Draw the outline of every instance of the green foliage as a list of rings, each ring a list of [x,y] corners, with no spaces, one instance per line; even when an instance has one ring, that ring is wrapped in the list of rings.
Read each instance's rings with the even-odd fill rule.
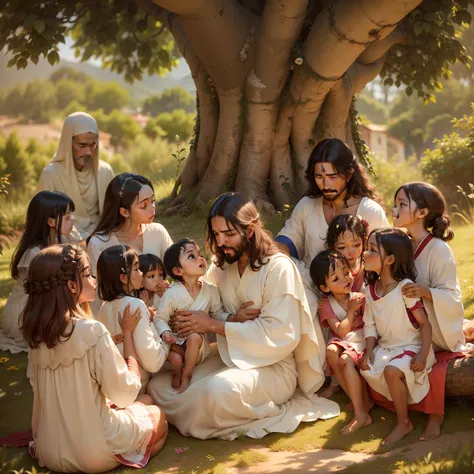
[[[9,174],[9,180],[12,187],[18,189],[22,189],[29,185],[33,177],[33,171],[30,164],[26,158],[23,147],[16,132],[14,132],[8,136],[0,150],[0,154],[6,166],[5,172]]]
[[[451,207],[456,211],[452,213],[452,217],[456,217],[466,224],[474,225],[474,184],[469,183],[469,191],[466,192],[461,186],[457,185],[457,192],[462,196],[462,200],[465,206],[456,204]]]
[[[363,93],[361,93],[357,98],[357,103],[356,105],[358,113],[362,116],[366,117],[371,123],[380,124],[385,125],[388,119],[388,111],[386,106],[375,98]]]
[[[108,115],[104,113],[103,108],[92,112],[90,113],[96,120],[101,131],[112,134],[110,143],[114,146],[122,145],[125,146],[131,143],[136,137],[142,133],[140,126],[136,123],[132,117],[116,109],[109,114]]]
[[[119,84],[115,82],[102,82],[91,80],[85,84],[84,93],[84,103],[89,110],[103,109],[106,114],[108,114],[116,109],[120,109],[129,103],[130,99],[128,91]],[[74,97],[75,99],[80,101],[80,98]]]
[[[75,41],[74,46],[77,56],[85,61],[93,57],[102,59],[105,67],[125,75],[127,80],[141,79],[143,73],[154,74],[164,74],[177,64],[178,53],[171,35],[160,22],[128,0],[85,0],[74,2],[63,0],[32,0],[26,3],[20,0],[6,0],[2,5],[0,20],[0,50],[7,46],[13,55],[9,65],[24,69],[30,60],[36,64],[42,54],[52,64],[59,62],[58,45],[65,42],[65,37],[71,34]]]
[[[150,118],[145,129],[145,133],[152,138],[159,136],[163,136],[170,140],[174,140],[177,135],[183,140],[189,140],[193,134],[194,124],[196,113],[187,113],[182,109],[177,109],[169,113],[163,113],[154,118]]]
[[[172,155],[176,163],[176,168],[175,183],[178,179],[180,170],[182,162],[188,157],[184,154],[186,152],[186,148],[182,148],[180,138],[177,134],[176,136],[176,150]]]
[[[183,109],[187,112],[196,112],[195,100],[194,96],[186,90],[180,87],[174,87],[165,90],[164,92],[147,98],[143,103],[143,112],[151,115],[153,117],[165,112],[171,112],[176,109]]]
[[[418,181],[422,180],[422,175],[418,168],[415,157],[412,157],[405,161],[390,159],[386,161],[377,156],[373,156],[372,163],[374,174],[372,181],[376,188],[378,193],[382,195],[387,210],[392,207],[396,190],[403,184],[412,181]]]
[[[65,80],[70,80],[76,83],[80,83],[84,84],[88,82],[90,78],[86,73],[79,71],[71,67],[66,66],[62,66],[57,70],[52,73],[49,78],[50,81],[56,84],[60,81]]]
[[[464,189],[468,189],[469,183],[473,181],[474,173],[474,105],[473,106],[473,113],[465,116],[460,119],[454,120],[454,128],[461,133],[455,132],[434,141],[435,146],[433,150],[426,150],[421,161],[421,168],[424,178],[440,188],[449,202],[456,202],[458,199],[458,186]],[[462,204],[459,205],[464,208]]]
[[[467,8],[474,3],[470,0],[424,0],[418,7],[409,14],[402,27],[407,36],[407,40],[402,44],[394,46],[390,51],[381,73],[385,85],[395,85],[399,87],[403,84],[407,86],[405,92],[410,97],[414,92],[426,102],[435,101],[434,93],[441,88],[440,79],[449,79],[452,65],[457,62],[468,65],[470,58],[460,40],[462,31],[466,29],[471,22],[471,16]]]

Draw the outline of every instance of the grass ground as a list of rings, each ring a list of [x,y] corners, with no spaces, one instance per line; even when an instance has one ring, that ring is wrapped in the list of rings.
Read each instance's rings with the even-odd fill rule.
[[[317,448],[340,449],[347,451],[360,451],[370,453],[385,453],[380,441],[391,431],[395,418],[393,414],[381,408],[375,408],[372,413],[374,421],[372,426],[348,437],[340,435],[339,430],[349,415],[344,410],[339,418],[302,425],[294,434],[272,434],[259,441],[243,438],[231,442],[212,440],[204,441],[183,437],[172,427],[167,445],[159,456],[150,461],[144,472],[207,473],[219,474],[225,472],[226,465],[243,466],[265,461],[264,457],[252,454],[248,450],[256,445],[266,447],[273,451],[291,451],[300,453]],[[0,352],[0,363],[4,357],[10,359],[0,364],[0,437],[15,431],[29,430],[32,399],[32,393],[26,378],[26,354],[13,355]],[[472,243],[474,232],[473,227],[458,227],[452,246],[457,262],[467,316],[471,320],[474,316],[474,247]],[[463,400],[452,399],[447,402],[446,419],[443,433],[453,433],[461,431],[472,431],[474,427],[474,405]],[[204,233],[205,213],[199,213],[188,218],[176,217],[161,220],[174,239],[186,236],[195,238],[200,244],[204,244]],[[3,451],[0,455],[0,472],[23,468],[31,470],[33,463],[23,448]],[[8,270],[13,248],[9,247],[0,258],[0,311],[4,305],[12,286]],[[403,456],[395,458],[389,456],[378,459],[370,468],[370,472],[391,472]],[[413,421],[416,427],[415,431],[398,445],[408,447],[416,441],[425,423],[424,414],[413,414]],[[275,233],[282,226],[282,217],[277,217],[268,222],[268,228]],[[368,465],[360,466],[355,465],[346,472],[355,473],[367,471]],[[347,400],[342,394],[336,399],[343,407]],[[129,473],[125,468],[119,471]]]

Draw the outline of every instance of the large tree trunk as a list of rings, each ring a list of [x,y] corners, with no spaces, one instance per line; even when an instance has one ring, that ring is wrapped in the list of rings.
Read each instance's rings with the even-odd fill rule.
[[[328,137],[338,137],[353,145],[349,113],[354,95],[361,91],[380,71],[384,64],[387,50],[404,39],[403,29],[396,27],[422,0],[357,0],[134,0],[169,28],[191,70],[197,89],[199,115],[196,140],[182,173],[173,191],[167,213],[188,212],[207,203],[224,191],[235,190],[242,192],[254,200],[259,208],[271,212],[300,197],[304,189],[304,172],[308,158],[318,141]]]

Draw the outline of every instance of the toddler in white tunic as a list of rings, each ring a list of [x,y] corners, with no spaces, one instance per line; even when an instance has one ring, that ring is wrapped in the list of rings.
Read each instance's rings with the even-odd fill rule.
[[[226,319],[228,314],[223,311],[219,289],[214,285],[202,280],[207,270],[206,260],[202,257],[199,247],[192,239],[181,239],[167,249],[164,256],[164,263],[167,273],[177,281],[170,286],[163,295],[154,322],[157,331],[165,342],[171,344],[171,351],[168,358],[173,371],[172,387],[182,393],[189,385],[194,367],[212,353],[206,334],[193,333],[184,338],[173,332],[169,325],[170,319],[176,311],[203,311],[218,319]]]

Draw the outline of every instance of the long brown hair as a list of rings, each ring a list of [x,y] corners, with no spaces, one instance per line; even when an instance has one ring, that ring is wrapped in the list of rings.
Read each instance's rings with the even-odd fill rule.
[[[247,247],[248,261],[250,268],[254,271],[258,271],[260,267],[268,263],[268,257],[278,252],[271,233],[265,229],[255,204],[241,193],[229,192],[223,194],[216,199],[212,205],[208,214],[206,226],[207,231],[206,246],[208,253],[215,255],[215,264],[221,268],[225,262],[225,253],[218,245],[212,229],[211,218],[218,216],[223,217],[228,225],[230,224],[240,233],[243,242]],[[253,225],[254,231],[251,237],[248,237],[248,229],[249,225]]]
[[[82,276],[90,261],[86,253],[80,246],[66,244],[64,245],[53,245],[42,250],[31,262],[28,273],[28,277],[24,282],[25,291],[28,295],[27,302],[21,316],[21,331],[30,348],[35,349],[43,342],[50,348],[70,338],[75,328],[74,316],[87,317],[78,304],[77,300],[82,290]],[[78,288],[77,294],[73,294],[67,285],[69,281],[75,282]]]
[[[360,198],[367,197],[376,201],[383,207],[383,199],[376,191],[375,186],[371,185],[364,168],[362,167],[357,158],[346,144],[341,140],[334,138],[321,140],[315,148],[309,158],[307,167],[305,171],[305,178],[308,184],[306,195],[312,198],[317,198],[323,195],[315,181],[314,175],[316,163],[331,163],[337,172],[349,180],[347,186],[347,200],[351,197],[355,197]]]
[[[418,209],[427,209],[428,213],[422,222],[425,230],[431,229],[431,233],[434,237],[439,238],[444,241],[448,241],[454,238],[454,233],[450,225],[451,221],[449,216],[446,211],[447,206],[444,197],[438,188],[428,183],[422,182],[410,182],[402,186],[396,191],[395,196],[403,189],[407,196],[409,201],[414,201]]]

